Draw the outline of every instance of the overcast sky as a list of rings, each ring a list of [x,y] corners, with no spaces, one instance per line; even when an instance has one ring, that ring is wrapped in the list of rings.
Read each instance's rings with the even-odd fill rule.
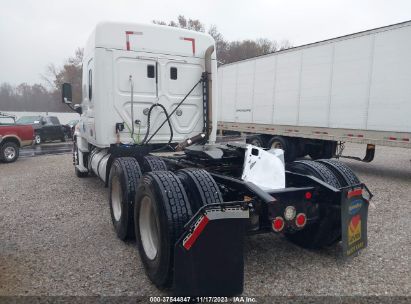
[[[8,82],[14,85],[23,82],[31,83],[42,82],[40,75],[44,73],[48,64],[53,63],[61,66],[65,59],[72,55],[77,47],[82,47],[96,23],[103,20],[140,22],[148,23],[154,20],[175,20],[180,13],[188,18],[197,19],[207,25],[215,24],[227,40],[236,40],[262,38],[277,40],[287,39],[295,46],[404,21],[411,20],[411,0],[405,0],[200,0],[86,0],[0,0],[0,82]]]

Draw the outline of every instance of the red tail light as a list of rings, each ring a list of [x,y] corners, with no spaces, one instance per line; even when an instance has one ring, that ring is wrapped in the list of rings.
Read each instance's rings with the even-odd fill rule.
[[[284,220],[283,218],[279,216],[280,217],[276,217],[272,222],[272,229],[276,232],[281,232],[279,231],[283,230],[284,226]]]
[[[296,216],[296,222],[295,220],[296,226],[300,228],[305,226],[306,224],[306,215],[302,213],[301,213]]]

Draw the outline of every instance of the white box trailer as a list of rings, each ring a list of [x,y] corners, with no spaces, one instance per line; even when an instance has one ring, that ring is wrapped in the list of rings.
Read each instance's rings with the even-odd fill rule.
[[[293,48],[254,58],[221,66],[218,72],[219,94],[219,129],[263,135],[251,139],[253,143],[272,146],[288,146],[288,159],[308,154],[314,157],[330,157],[334,153],[337,142],[351,142],[368,144],[368,154],[365,160],[372,161],[375,145],[381,145],[411,148],[411,21],[401,23]],[[281,138],[272,140],[273,135]]]

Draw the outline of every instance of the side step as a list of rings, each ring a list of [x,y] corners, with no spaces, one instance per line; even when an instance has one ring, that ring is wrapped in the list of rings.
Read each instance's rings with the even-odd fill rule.
[[[241,294],[243,290],[244,268],[243,248],[247,222],[249,217],[249,211],[243,202],[215,204],[203,206],[193,217],[186,226],[186,230],[176,243],[174,251],[174,291],[176,295],[187,296],[233,296]]]

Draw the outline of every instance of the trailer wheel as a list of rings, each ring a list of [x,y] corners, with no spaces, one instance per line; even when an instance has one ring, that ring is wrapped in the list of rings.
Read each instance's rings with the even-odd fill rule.
[[[221,193],[216,183],[212,177],[207,171],[203,169],[190,168],[188,169],[183,169],[179,170],[176,174],[182,183],[185,189],[188,196],[191,207],[193,213],[197,212],[202,206],[209,204],[222,203],[223,201]]]
[[[184,229],[184,226],[192,216],[191,208],[184,188],[177,176],[173,173],[169,171],[158,171],[145,174],[137,189],[134,212],[135,224],[134,222],[135,231],[139,253],[147,274],[151,281],[157,286],[161,288],[170,286],[173,274],[174,250],[175,243],[180,236]]]
[[[155,156],[145,156],[143,159],[143,163],[142,170],[145,174],[147,172],[158,171],[167,171],[167,166],[165,162],[160,158]]]
[[[137,185],[142,175],[139,164],[135,158],[129,157],[116,158],[111,167],[108,184],[109,186],[109,200],[111,217],[117,235],[121,240],[132,239],[134,238],[134,220],[133,215],[134,202]]]
[[[339,210],[328,208],[320,208],[320,219],[315,223],[306,226],[303,230],[292,233],[285,233],[285,236],[292,242],[304,248],[316,249],[332,245],[341,239],[341,219]],[[340,188],[341,186],[339,181],[330,169],[323,164],[313,161],[304,160],[291,163],[287,165],[287,170],[293,171],[293,172],[311,175],[323,181],[336,188]]]
[[[255,135],[257,136],[252,136],[247,138],[246,142],[249,144],[259,147],[264,147],[265,145],[264,141],[261,136]]]
[[[340,183],[341,187],[350,186],[360,184],[360,180],[359,179],[355,174],[348,166],[341,162],[336,160],[325,159],[323,160],[318,160],[317,162],[321,163],[328,167],[334,174],[338,179]]]
[[[283,149],[284,151],[284,157],[286,162],[291,162],[295,160],[296,158],[296,147],[292,139],[280,136],[273,136],[269,141],[267,145],[267,148],[272,149],[272,148],[277,149]]]

